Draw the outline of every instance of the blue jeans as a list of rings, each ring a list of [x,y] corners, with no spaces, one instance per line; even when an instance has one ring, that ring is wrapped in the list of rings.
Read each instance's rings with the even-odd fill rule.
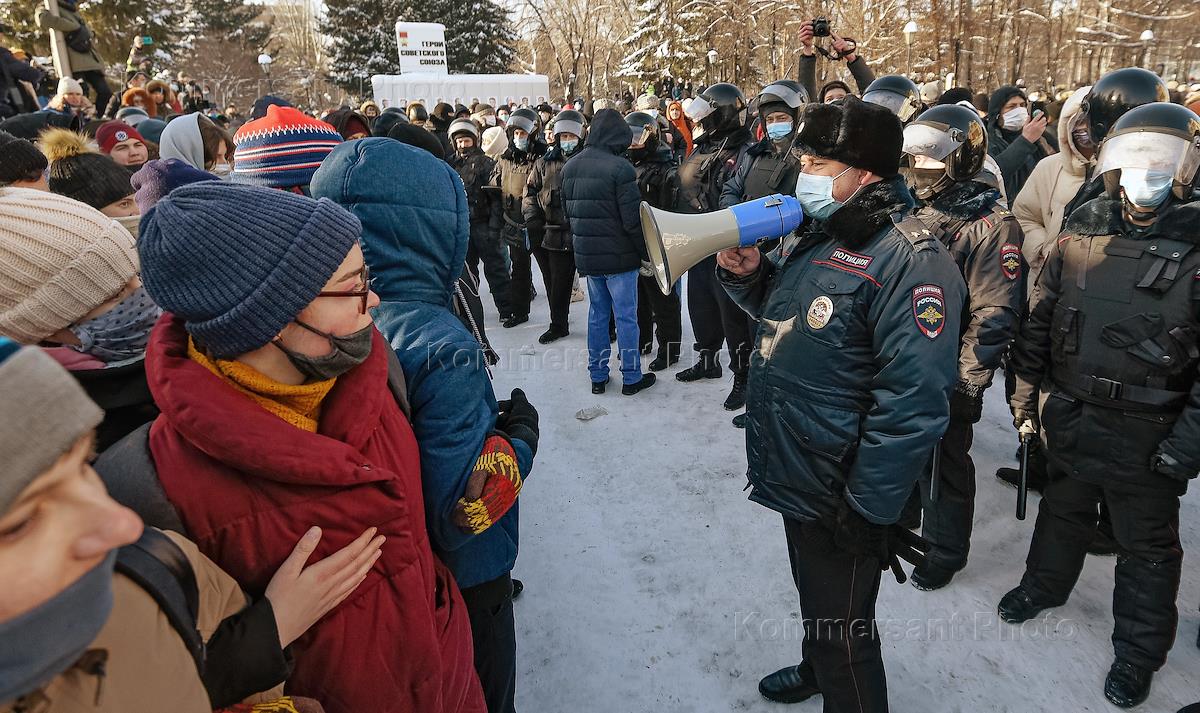
[[[638,270],[622,273],[587,277],[589,300],[588,333],[587,338],[589,353],[588,363],[591,381],[597,383],[606,381],[609,376],[609,361],[611,357],[611,346],[609,340],[610,314],[615,318],[623,384],[628,385],[639,383],[642,378],[639,344],[639,331],[637,319]]]

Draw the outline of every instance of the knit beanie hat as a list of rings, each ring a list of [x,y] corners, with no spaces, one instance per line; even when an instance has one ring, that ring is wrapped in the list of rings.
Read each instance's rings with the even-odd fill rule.
[[[0,131],[0,186],[27,179],[33,175],[44,171],[49,163],[46,158],[31,141],[16,137],[4,131]]]
[[[493,158],[499,157],[508,147],[508,141],[506,132],[504,127],[498,126],[487,128],[483,133],[481,143],[481,147],[485,154]]]
[[[660,100],[655,94],[642,94],[636,99],[634,107],[635,111],[656,110],[660,109]]]
[[[99,153],[82,135],[63,129],[53,129],[43,133],[40,144],[50,163],[48,183],[51,191],[80,201],[94,208],[99,209],[133,194],[129,171],[116,163],[108,156]]]
[[[102,125],[96,132],[96,140],[102,154],[110,154],[116,144],[131,139],[135,139],[145,143],[145,139],[136,129],[122,121],[110,121]]]
[[[57,94],[61,95],[71,93],[83,93],[83,89],[81,83],[75,79],[70,77],[64,77],[59,80],[57,87]]]
[[[144,215],[165,196],[178,187],[200,181],[221,180],[215,175],[195,168],[180,159],[158,159],[146,162],[131,178],[131,184],[135,192],[135,200],[139,208],[139,213]]]
[[[270,105],[264,118],[245,123],[234,136],[235,149],[232,181],[236,183],[274,188],[288,188],[308,185],[321,162],[343,139],[333,126],[312,118],[295,108]]]
[[[388,137],[409,145],[423,149],[439,159],[445,160],[445,149],[441,142],[435,134],[421,127],[411,124],[396,124],[389,132]]]
[[[188,332],[215,358],[231,358],[266,345],[314,299],[358,240],[362,226],[356,217],[328,199],[316,200],[289,192],[203,180],[177,188],[144,215],[138,245],[145,288],[158,305],[182,319]]]
[[[372,128],[372,136],[377,137],[387,137],[391,128],[400,123],[406,124],[410,122],[404,110],[398,107],[389,107],[381,112],[380,116],[376,118]]]
[[[252,121],[265,117],[268,109],[271,105],[286,107],[291,107],[292,105],[284,99],[271,95],[265,95],[254,102],[249,118]]]
[[[0,401],[0,455],[5,465],[0,476],[0,515],[5,514],[29,485],[46,471],[82,437],[101,423],[104,413],[86,394],[76,379],[42,349],[32,346],[24,346],[0,336],[0,392],[5,395]]]
[[[159,119],[153,119],[147,118],[137,124],[137,128],[145,140],[158,144],[160,143],[162,134],[167,127],[167,123]]]
[[[139,271],[133,238],[118,222],[79,202],[54,193],[22,188],[0,188],[0,334],[24,343],[36,343],[80,320],[85,315],[121,291]]]

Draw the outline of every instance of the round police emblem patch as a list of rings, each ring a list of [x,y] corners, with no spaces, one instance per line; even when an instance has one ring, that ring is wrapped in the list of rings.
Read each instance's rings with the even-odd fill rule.
[[[810,305],[806,318],[807,324],[814,329],[820,329],[825,327],[829,323],[834,311],[834,307],[833,303],[829,297],[822,295],[814,299]]]

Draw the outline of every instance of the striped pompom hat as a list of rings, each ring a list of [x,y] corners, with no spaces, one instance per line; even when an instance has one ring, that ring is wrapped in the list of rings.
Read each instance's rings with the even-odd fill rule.
[[[307,186],[323,160],[343,139],[331,125],[308,116],[293,107],[270,105],[264,118],[248,122],[239,129],[234,137],[235,147],[232,181],[236,183],[282,189]]]

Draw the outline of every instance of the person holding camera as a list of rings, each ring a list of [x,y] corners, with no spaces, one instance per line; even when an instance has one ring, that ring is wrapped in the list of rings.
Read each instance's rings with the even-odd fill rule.
[[[816,18],[801,27],[799,37],[802,45],[799,65],[798,80],[816,103],[828,103],[842,98],[851,93],[848,85],[844,81],[834,80],[826,83],[818,93],[816,86],[816,51],[833,61],[845,61],[861,95],[876,77],[865,61],[857,53],[857,44],[851,39],[842,37],[832,32],[828,18]],[[815,38],[831,37],[831,51],[815,45]]]
[[[39,30],[56,30],[63,33],[66,47],[70,72],[65,73],[91,86],[96,94],[94,103],[97,108],[107,107],[112,95],[104,75],[105,64],[94,45],[94,35],[78,11],[77,0],[58,0],[59,13],[55,15],[45,8],[39,9],[36,20]]]

